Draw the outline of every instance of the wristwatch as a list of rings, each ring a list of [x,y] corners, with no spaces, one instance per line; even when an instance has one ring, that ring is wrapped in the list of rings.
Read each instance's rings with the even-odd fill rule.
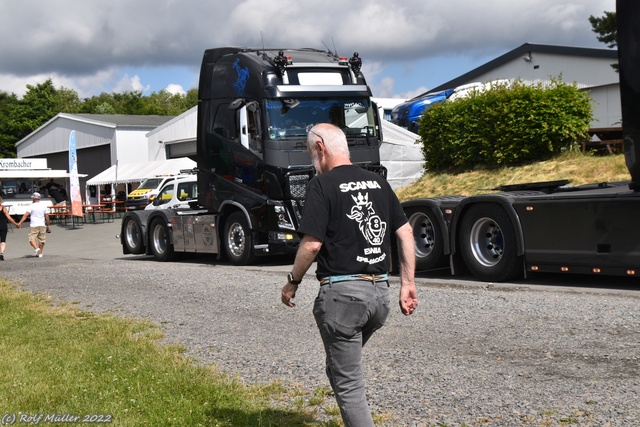
[[[289,284],[298,285],[300,284],[302,280],[294,280],[294,278],[292,272],[290,272],[289,274],[288,272],[287,279]]]

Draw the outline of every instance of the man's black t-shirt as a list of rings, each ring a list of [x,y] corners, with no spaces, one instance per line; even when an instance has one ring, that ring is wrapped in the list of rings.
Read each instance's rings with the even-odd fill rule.
[[[298,231],[301,235],[308,234],[321,240],[323,244],[317,258],[317,279],[332,275],[359,274],[386,274],[390,267],[390,248],[391,234],[408,221],[395,194],[385,179],[378,175],[355,165],[343,165],[317,176],[310,181],[305,201],[303,217]]]

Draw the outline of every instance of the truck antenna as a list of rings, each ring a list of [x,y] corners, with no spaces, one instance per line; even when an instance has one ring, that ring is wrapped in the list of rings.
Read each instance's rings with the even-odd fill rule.
[[[326,42],[325,44],[323,40],[322,43],[330,54],[334,54],[333,53],[330,48],[326,45]]]
[[[333,52],[324,42],[323,40],[322,42],[323,44],[329,53],[335,57],[338,57],[338,54],[333,37],[332,36],[332,41],[334,48]]]
[[[262,51],[262,56],[263,60],[268,60],[268,56],[267,56],[265,47],[264,42],[263,33],[261,29],[260,33],[261,33]]]

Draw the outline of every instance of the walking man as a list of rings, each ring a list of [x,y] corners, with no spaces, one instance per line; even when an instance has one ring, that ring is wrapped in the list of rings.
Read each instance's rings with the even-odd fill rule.
[[[363,370],[361,360],[362,348],[375,331],[383,326],[390,309],[389,285],[387,276],[390,266],[391,233],[395,233],[398,241],[401,284],[399,302],[402,313],[408,315],[413,314],[418,302],[414,275],[415,261],[412,229],[395,194],[384,178],[351,163],[345,134],[336,126],[327,123],[317,125],[308,132],[307,149],[319,175],[310,181],[299,231],[302,238],[293,267],[281,292],[282,303],[290,307],[296,306],[292,301],[305,274],[313,262],[317,259],[316,277],[320,282],[320,290],[314,304],[313,312],[326,351],[326,372],[335,395],[345,426],[374,426],[365,393]]]
[[[39,192],[34,192],[32,196],[33,202],[29,207],[19,222],[18,227],[28,218],[30,217],[30,229],[28,237],[29,242],[34,249],[34,255],[41,258],[43,255],[43,251],[46,239],[46,232],[50,230],[50,220],[49,215],[47,212],[47,206],[40,202],[41,196]]]

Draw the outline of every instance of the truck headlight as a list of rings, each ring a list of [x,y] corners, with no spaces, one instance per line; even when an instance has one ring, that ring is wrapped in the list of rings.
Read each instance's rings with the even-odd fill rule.
[[[276,215],[278,227],[284,229],[295,230],[291,217],[288,211],[284,205],[274,204],[274,210]]]

